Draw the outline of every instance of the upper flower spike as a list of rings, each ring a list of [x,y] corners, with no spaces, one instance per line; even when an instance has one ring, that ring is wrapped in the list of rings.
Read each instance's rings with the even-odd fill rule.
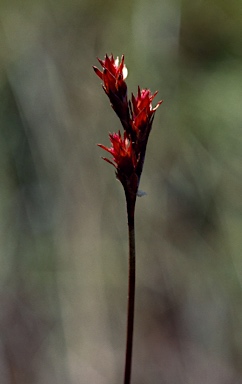
[[[124,55],[122,55],[120,65],[119,62],[119,57],[115,61],[113,56],[112,54],[109,58],[106,54],[105,59],[105,60],[98,59],[99,63],[100,63],[104,70],[102,73],[97,67],[93,66],[94,69],[97,74],[104,82],[107,92],[110,89],[114,91],[118,89],[122,82],[127,76],[127,69],[124,63]]]
[[[124,81],[127,76],[128,71],[124,63],[124,55],[122,55],[120,63],[118,57],[115,61],[113,55],[110,56],[106,55],[104,60],[98,59],[99,62],[103,68],[103,72],[99,70],[96,66],[92,66],[95,72],[103,82],[103,88],[110,100],[112,106],[114,110],[120,119],[123,126],[125,130],[129,130],[130,116],[127,95],[127,86],[125,81]]]

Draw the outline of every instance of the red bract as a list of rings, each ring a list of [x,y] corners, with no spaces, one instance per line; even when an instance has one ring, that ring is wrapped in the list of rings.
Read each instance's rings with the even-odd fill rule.
[[[138,87],[138,94],[136,98],[132,93],[132,104],[131,108],[132,114],[132,127],[138,136],[141,132],[141,134],[146,132],[146,128],[149,128],[149,132],[150,131],[154,116],[155,112],[162,102],[160,100],[154,108],[152,106],[152,102],[158,92],[156,92],[152,95],[149,89],[140,90],[140,87]]]
[[[136,157],[132,147],[132,143],[128,137],[127,133],[125,131],[123,139],[120,132],[117,133],[109,134],[110,139],[112,146],[109,148],[99,143],[98,146],[110,153],[113,157],[112,161],[104,157],[103,159],[108,162],[112,164],[117,170],[117,176],[120,173],[124,174],[128,176],[132,174],[135,170],[137,163]]]

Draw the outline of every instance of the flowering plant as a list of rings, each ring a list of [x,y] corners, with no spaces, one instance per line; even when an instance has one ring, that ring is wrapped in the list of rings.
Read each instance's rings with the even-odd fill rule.
[[[112,107],[119,118],[124,130],[123,136],[120,132],[109,134],[111,147],[107,147],[101,144],[97,144],[112,156],[111,160],[105,156],[103,159],[114,166],[116,170],[116,176],[120,181],[124,188],[126,198],[129,234],[129,285],[128,308],[127,331],[126,356],[124,379],[124,384],[129,384],[131,375],[132,346],[133,336],[134,310],[135,288],[135,235],[134,218],[136,198],[144,162],[147,144],[155,114],[162,101],[159,101],[153,109],[152,102],[157,94],[156,91],[153,95],[149,89],[142,89],[138,88],[137,96],[131,95],[131,100],[128,100],[127,91],[127,86],[125,81],[128,72],[124,62],[124,56],[121,57],[120,64],[118,57],[115,61],[113,55],[110,56],[106,55],[104,60],[98,59],[102,67],[103,71],[94,66],[93,68],[96,73],[103,82],[103,88],[109,99]]]

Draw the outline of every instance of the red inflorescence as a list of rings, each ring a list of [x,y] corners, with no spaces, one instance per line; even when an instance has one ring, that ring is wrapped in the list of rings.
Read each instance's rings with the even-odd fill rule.
[[[153,95],[149,89],[141,89],[138,86],[138,93],[136,97],[132,94],[131,101],[128,101],[127,94],[127,86],[124,80],[127,75],[127,70],[124,61],[124,56],[122,56],[120,64],[118,58],[115,61],[113,55],[109,56],[106,55],[104,60],[97,59],[103,68],[103,72],[96,67],[93,67],[95,72],[103,82],[103,87],[111,102],[112,107],[118,116],[124,128],[124,135],[122,139],[121,132],[110,134],[111,147],[109,148],[101,144],[98,144],[100,147],[108,152],[113,156],[112,161],[105,157],[103,159],[113,165],[116,169],[117,178],[121,181],[124,186],[128,185],[132,185],[133,190],[137,191],[138,186],[143,166],[147,142],[152,125],[155,113],[162,102],[160,100],[153,109],[152,102],[157,94],[156,91]],[[133,180],[137,180],[136,185]]]

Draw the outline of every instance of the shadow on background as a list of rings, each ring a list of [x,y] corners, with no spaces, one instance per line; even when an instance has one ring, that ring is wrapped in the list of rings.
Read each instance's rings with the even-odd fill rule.
[[[125,55],[129,75],[127,81],[130,93],[136,91],[138,85],[159,91],[158,97],[165,100],[157,112],[148,148],[141,186],[148,194],[137,203],[137,291],[133,369],[133,384],[160,383],[232,384],[242,383],[242,301],[241,288],[242,252],[241,167],[242,162],[241,113],[242,56],[241,43],[241,4],[237,0],[227,3],[221,0],[204,1],[154,1],[151,5],[142,0],[132,1],[44,1],[0,2],[1,53],[0,60],[0,105],[1,117],[0,140],[1,177],[0,200],[1,217],[0,246],[0,384],[121,383],[123,370],[126,320],[127,272],[127,236],[124,195],[111,167],[100,160],[101,152],[96,143],[108,144],[108,132],[120,129],[119,122],[112,110],[91,67],[97,64],[96,57],[103,58],[104,54]]]

